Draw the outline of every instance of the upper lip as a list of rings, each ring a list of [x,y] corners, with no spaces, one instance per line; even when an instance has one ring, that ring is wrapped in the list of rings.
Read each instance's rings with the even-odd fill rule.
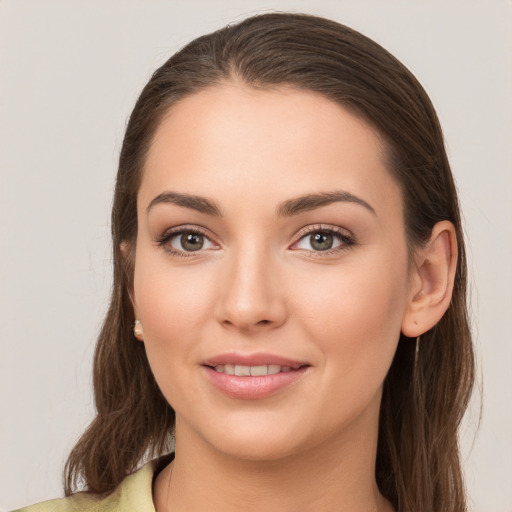
[[[224,353],[212,357],[204,361],[202,364],[206,366],[214,367],[220,365],[230,365],[251,366],[274,365],[289,367],[297,369],[303,366],[309,366],[307,363],[273,354],[267,353],[241,354],[239,353]]]

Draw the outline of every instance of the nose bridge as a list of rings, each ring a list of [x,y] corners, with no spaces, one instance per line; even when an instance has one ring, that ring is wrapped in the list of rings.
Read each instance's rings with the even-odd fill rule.
[[[232,325],[242,329],[260,328],[264,326],[277,326],[283,322],[285,314],[283,295],[278,283],[278,264],[275,257],[268,251],[260,245],[247,243],[232,252],[227,259],[226,277],[221,284],[223,288],[219,305],[219,320],[225,325]]]

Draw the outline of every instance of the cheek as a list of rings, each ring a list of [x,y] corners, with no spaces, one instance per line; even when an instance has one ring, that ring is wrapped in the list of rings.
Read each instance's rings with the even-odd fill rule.
[[[176,322],[181,322],[186,326],[187,322],[201,311],[203,302],[208,299],[205,289],[205,281],[207,270],[200,266],[193,267],[189,266],[183,269],[179,266],[170,264],[166,256],[158,251],[142,248],[137,253],[134,280],[134,289],[137,306],[141,319],[152,326],[164,325]]]
[[[204,335],[207,316],[212,309],[212,301],[211,292],[205,284],[211,282],[212,276],[204,276],[205,272],[199,272],[199,266],[193,270],[189,266],[186,271],[170,267],[164,259],[141,253],[135,268],[134,290],[138,312],[144,331],[144,344],[149,363],[157,383],[167,400],[176,411],[183,410],[183,405],[177,397],[188,397],[188,401],[194,401],[196,383],[191,377],[189,369],[197,363],[197,343]]]
[[[297,317],[303,319],[303,326],[322,352],[326,366],[343,378],[344,383],[352,382],[356,385],[365,379],[369,379],[380,385],[389,368],[398,342],[407,296],[407,277],[404,273],[404,265],[399,256],[392,257],[364,265],[359,260],[357,265],[348,265],[322,275],[316,275],[314,281],[302,281],[296,295],[305,298],[300,304],[301,314]]]
[[[170,266],[165,257],[146,254],[142,251],[137,256],[134,283],[134,291],[138,313],[144,329],[144,338],[148,357],[153,367],[153,360],[161,361],[165,355],[168,364],[191,355],[190,350],[199,339],[214,301],[210,284],[213,277],[207,269],[199,265],[195,267],[190,266],[185,269]]]

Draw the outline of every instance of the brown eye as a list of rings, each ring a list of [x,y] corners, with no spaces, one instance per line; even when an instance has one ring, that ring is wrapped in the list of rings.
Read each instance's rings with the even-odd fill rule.
[[[204,244],[204,237],[202,234],[194,233],[183,233],[180,238],[181,247],[186,251],[197,251],[203,248]]]
[[[353,237],[340,228],[336,227],[330,228],[317,227],[316,229],[312,229],[304,234],[294,245],[294,248],[308,251],[314,253],[320,253],[324,252],[328,254],[348,248],[354,245],[355,241]]]
[[[318,232],[310,235],[310,243],[312,248],[317,251],[324,251],[332,248],[333,246],[334,238],[332,234],[325,232]]]
[[[174,255],[185,256],[192,256],[191,253],[198,252],[202,252],[206,250],[215,249],[216,245],[212,242],[208,236],[199,231],[188,229],[181,229],[168,233],[166,233],[157,240],[159,246],[163,248],[168,252]]]

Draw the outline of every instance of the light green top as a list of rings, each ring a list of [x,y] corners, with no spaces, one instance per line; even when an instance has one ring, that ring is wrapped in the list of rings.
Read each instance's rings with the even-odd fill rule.
[[[155,512],[152,496],[152,483],[155,472],[160,465],[158,459],[148,463],[134,473],[125,478],[112,494],[105,497],[81,492],[65,498],[51,500],[19,509],[12,512]]]

